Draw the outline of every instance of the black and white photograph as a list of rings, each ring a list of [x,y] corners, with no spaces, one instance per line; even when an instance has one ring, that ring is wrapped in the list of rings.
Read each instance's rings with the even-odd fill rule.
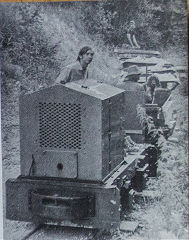
[[[89,1],[0,2],[0,44],[1,100],[2,202],[3,240],[175,240],[188,240],[188,85],[188,47],[187,0],[87,0]]]

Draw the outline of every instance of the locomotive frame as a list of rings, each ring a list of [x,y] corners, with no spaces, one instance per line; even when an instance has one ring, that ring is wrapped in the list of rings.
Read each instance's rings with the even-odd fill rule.
[[[137,121],[136,116],[131,119],[127,118],[130,111],[125,103],[130,96],[125,91],[97,81],[89,80],[83,85],[83,81],[65,84],[67,86],[57,85],[29,94],[20,97],[20,103],[21,175],[16,179],[9,179],[6,183],[6,215],[8,219],[66,226],[83,227],[111,230],[119,227],[121,214],[121,210],[129,205],[128,199],[132,194],[132,189],[139,191],[143,190],[148,173],[154,166],[154,161],[151,160],[154,149],[148,145],[141,147],[140,151],[131,153],[124,156],[123,145],[125,129],[129,132],[139,134],[139,130],[130,129],[133,121]],[[63,132],[70,136],[63,137],[59,140]],[[69,118],[72,113],[73,122],[69,123]],[[156,153],[153,158],[157,160]],[[141,102],[140,96],[137,101]],[[79,118],[80,125],[77,124]]]

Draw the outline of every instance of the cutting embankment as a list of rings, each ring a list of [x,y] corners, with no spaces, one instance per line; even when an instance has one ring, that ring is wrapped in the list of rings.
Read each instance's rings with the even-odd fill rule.
[[[85,28],[79,18],[78,13],[73,9],[58,7],[52,9],[51,5],[45,6],[42,4],[12,4],[8,5],[1,5],[3,27],[1,28],[3,40],[2,43],[3,47],[2,52],[3,61],[2,68],[2,134],[3,156],[3,182],[9,178],[19,176],[19,128],[18,103],[19,95],[23,92],[28,92],[52,85],[63,67],[72,62],[76,59],[79,49],[85,45],[89,45],[94,49],[95,55],[94,60],[91,66],[96,72],[100,71],[106,82],[113,83],[114,76],[119,74],[119,63],[111,51],[105,47],[100,39],[95,40],[86,33]],[[144,208],[138,207],[132,216],[142,222],[143,222],[144,228],[136,234],[136,239],[159,239],[163,238],[180,239],[185,239],[187,236],[187,188],[188,184],[187,171],[188,167],[187,156],[187,96],[183,96],[181,91],[174,91],[172,107],[177,111],[177,125],[173,136],[179,141],[173,142],[164,142],[162,146],[162,151],[158,166],[159,175],[158,180],[152,181],[148,188],[152,188],[161,196],[158,200]],[[6,220],[4,221],[5,239],[18,239],[34,227],[32,224],[13,222]]]

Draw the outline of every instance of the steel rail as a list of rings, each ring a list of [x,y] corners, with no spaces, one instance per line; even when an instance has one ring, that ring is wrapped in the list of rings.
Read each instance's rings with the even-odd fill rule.
[[[38,226],[24,237],[20,240],[27,240],[38,231],[42,229],[41,228],[45,225],[38,225]]]

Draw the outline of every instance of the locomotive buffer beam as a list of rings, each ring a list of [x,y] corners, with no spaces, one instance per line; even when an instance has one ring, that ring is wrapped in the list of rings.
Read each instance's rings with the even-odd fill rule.
[[[105,184],[99,183],[70,182],[62,180],[55,180],[35,179],[23,177],[20,177],[16,179],[9,179],[6,183],[7,206],[6,211],[6,216],[8,219],[20,221],[33,222],[40,224],[46,224],[63,226],[78,227],[109,230],[118,228],[120,223],[120,190],[115,186],[106,186]]]

